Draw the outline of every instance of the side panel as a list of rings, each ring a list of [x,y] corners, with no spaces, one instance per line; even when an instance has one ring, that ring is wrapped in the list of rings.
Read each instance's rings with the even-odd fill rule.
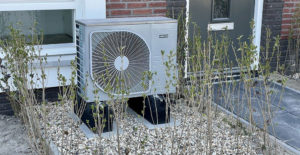
[[[83,95],[84,92],[83,91],[85,84],[85,75],[84,77],[85,71],[85,67],[83,63],[85,63],[84,59],[84,55],[85,51],[84,52],[85,46],[85,41],[86,43],[85,37],[84,26],[81,25],[76,23],[76,52],[77,50],[76,56],[77,78],[77,85],[79,89],[78,88],[78,93],[82,95]]]
[[[174,87],[174,84],[176,84],[178,75],[177,71],[172,68],[173,67],[177,66],[176,63],[176,58],[177,36],[177,23],[170,23],[168,24],[153,24],[151,30],[152,36],[151,38],[152,42],[151,47],[152,45],[152,71],[153,73],[157,73],[155,77],[154,75],[153,81],[154,83],[153,88],[151,93],[157,94],[174,93],[176,92],[176,87]],[[171,68],[169,70],[164,63],[165,62],[171,62]],[[164,55],[162,55],[162,51],[164,51]],[[171,74],[168,78],[167,74]],[[166,90],[166,86],[168,87]]]

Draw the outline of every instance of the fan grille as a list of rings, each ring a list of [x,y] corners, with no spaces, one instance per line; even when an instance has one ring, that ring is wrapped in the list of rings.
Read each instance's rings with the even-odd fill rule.
[[[145,73],[150,70],[149,59],[150,54],[149,49],[147,45],[143,39],[137,35],[133,33],[125,31],[119,31],[115,32],[96,32],[92,34],[91,39],[91,47],[92,45],[91,58],[92,76],[94,81],[99,88],[105,92],[115,94],[132,94],[141,93],[149,90],[149,80]]]

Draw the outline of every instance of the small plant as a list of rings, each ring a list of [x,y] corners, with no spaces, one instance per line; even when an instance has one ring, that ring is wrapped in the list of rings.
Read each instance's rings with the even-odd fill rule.
[[[35,112],[35,106],[39,104],[39,102],[34,89],[40,87],[44,87],[45,77],[44,67],[39,67],[39,65],[46,63],[47,58],[40,56],[42,38],[39,37],[40,33],[33,28],[31,30],[31,36],[25,36],[20,29],[17,29],[12,26],[9,27],[10,32],[10,36],[6,39],[0,41],[0,45],[4,58],[1,62],[1,72],[3,76],[0,86],[8,95],[15,114],[21,118],[25,125],[29,136],[31,145],[33,149],[39,153],[45,153],[47,143],[43,140],[40,127],[39,122],[40,117]],[[45,89],[42,89],[42,103],[46,103],[45,100]],[[18,23],[18,27],[22,27],[22,24]],[[35,72],[40,69],[41,73]]]

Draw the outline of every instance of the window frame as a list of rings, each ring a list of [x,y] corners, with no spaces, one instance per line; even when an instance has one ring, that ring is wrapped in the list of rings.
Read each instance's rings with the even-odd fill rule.
[[[211,7],[211,22],[214,23],[224,22],[228,22],[232,21],[231,18],[231,0],[227,0],[229,1],[229,8],[228,6],[229,13],[228,18],[214,18],[214,6],[215,0],[212,0]]]
[[[73,43],[69,43],[53,44],[42,45],[41,56],[55,56],[72,55],[76,55],[76,42],[75,44],[76,36],[76,31],[75,20],[85,18],[85,19],[98,18],[106,18],[106,5],[105,0],[43,0],[41,3],[41,0],[0,0],[0,11],[19,11],[42,10],[73,10]],[[3,58],[3,54],[0,54],[0,57]]]

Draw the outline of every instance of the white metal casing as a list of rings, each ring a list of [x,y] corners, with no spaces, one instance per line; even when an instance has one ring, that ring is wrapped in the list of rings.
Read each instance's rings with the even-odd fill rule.
[[[98,89],[91,76],[91,61],[90,36],[95,32],[127,31],[139,35],[146,43],[150,51],[150,71],[154,73],[153,79],[150,83],[150,90],[144,92],[131,94],[124,97],[138,97],[143,95],[147,95],[171,93],[175,93],[176,89],[175,85],[168,85],[169,88],[166,88],[166,81],[176,82],[173,77],[167,78],[166,73],[166,67],[163,61],[168,61],[169,59],[170,52],[176,53],[177,36],[177,22],[176,20],[164,17],[140,17],[136,18],[123,18],[101,19],[79,20],[76,21],[76,29],[78,66],[79,70],[78,71],[79,95],[86,98],[86,102],[94,102],[96,97],[99,97],[99,101],[106,101],[112,99],[107,93],[101,90],[95,97],[94,89]],[[172,64],[176,65],[176,54],[172,59]],[[172,70],[171,74],[177,76],[177,70]],[[119,95],[115,95],[113,99],[118,99]],[[166,51],[163,57],[161,51]]]

